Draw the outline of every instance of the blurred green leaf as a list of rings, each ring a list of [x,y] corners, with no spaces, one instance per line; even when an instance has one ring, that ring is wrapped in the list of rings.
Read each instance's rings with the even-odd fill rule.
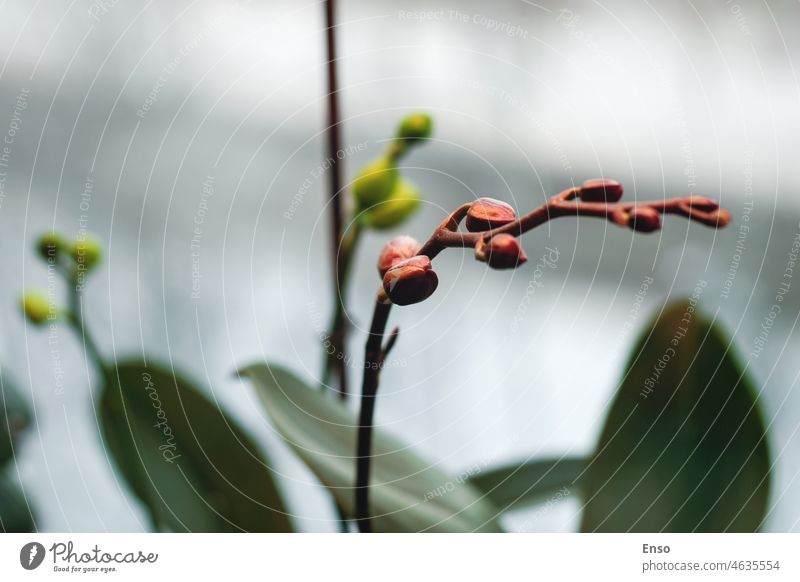
[[[7,533],[24,533],[36,531],[33,513],[21,489],[16,473],[12,467],[0,473],[0,531]]]
[[[683,302],[671,305],[643,335],[632,356],[627,373],[610,410],[596,452],[585,477],[586,499],[582,531],[751,532],[759,529],[767,507],[770,464],[764,423],[754,388],[729,351],[729,342],[717,328],[696,312],[692,313],[690,304]]]
[[[104,388],[98,405],[104,439],[121,472],[135,493],[147,507],[156,528],[178,531],[207,532],[243,531],[256,532],[291,532],[291,525],[265,459],[256,446],[235,421],[186,380],[162,368],[141,362],[120,363],[109,373],[114,380]]]
[[[415,456],[407,447],[376,429],[373,438],[373,455],[371,500],[373,529],[380,532],[409,532],[426,531],[447,532],[500,531],[495,519],[497,513],[492,504],[474,488],[461,479],[445,474],[433,464]],[[357,419],[351,410],[318,390],[309,387],[290,372],[276,365],[256,364],[243,369],[239,373],[253,382],[257,392],[275,427],[332,494],[348,515],[354,515],[355,452]]]
[[[30,421],[30,411],[28,405],[3,372],[0,376],[0,465],[11,459],[14,445],[18,436],[28,425]]]
[[[545,459],[510,465],[481,472],[470,478],[469,482],[485,493],[492,502],[504,512],[511,509],[520,508],[540,502],[559,494],[563,496],[575,493],[579,490],[582,474],[588,465],[585,458],[562,458],[560,459]]]

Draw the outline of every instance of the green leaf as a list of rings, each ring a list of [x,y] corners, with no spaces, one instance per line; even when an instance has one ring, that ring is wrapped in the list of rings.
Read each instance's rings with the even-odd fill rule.
[[[470,483],[485,493],[493,503],[503,511],[520,508],[547,500],[556,496],[563,497],[577,492],[581,486],[581,477],[588,464],[584,458],[562,458],[529,461],[521,464],[514,464],[481,472],[470,478]]]
[[[373,436],[373,461],[370,499],[373,529],[380,532],[410,532],[425,531],[448,532],[500,531],[495,519],[497,511],[489,501],[463,479],[447,475],[431,463],[416,457],[409,448],[376,429]],[[320,390],[312,389],[287,370],[275,365],[255,364],[238,372],[251,380],[276,429],[329,490],[347,515],[354,516],[355,453],[357,418],[350,409],[328,397]]]
[[[671,305],[641,338],[608,416],[596,452],[585,477],[587,499],[581,530],[585,531],[688,532],[750,532],[759,530],[767,508],[770,464],[765,427],[754,388],[731,354],[729,342],[716,326],[698,314],[692,302]]]
[[[212,532],[246,531],[253,532],[291,532],[291,525],[267,463],[252,440],[235,421],[186,380],[162,368],[141,362],[120,363],[108,373],[112,380],[104,388],[98,405],[104,439],[119,469],[136,495],[148,508],[155,528],[177,531]]]
[[[7,470],[0,474],[0,531],[7,533],[25,533],[35,531],[34,516],[29,504],[24,495],[15,472]]]
[[[12,459],[13,448],[19,435],[28,425],[30,421],[30,411],[28,406],[9,380],[5,373],[0,373],[0,465]]]

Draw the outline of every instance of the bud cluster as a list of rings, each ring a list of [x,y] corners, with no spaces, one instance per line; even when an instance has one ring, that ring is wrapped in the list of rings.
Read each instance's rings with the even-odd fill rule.
[[[404,118],[399,125],[396,136],[385,153],[365,166],[354,179],[351,187],[357,206],[357,212],[364,226],[378,230],[386,230],[400,225],[416,212],[421,202],[420,194],[414,185],[400,178],[397,166],[398,160],[412,148],[428,139],[432,135],[433,125],[431,117],[423,113],[415,113]]]
[[[384,246],[378,259],[378,269],[383,279],[383,289],[395,305],[408,305],[421,302],[431,296],[438,286],[438,277],[432,268],[430,257],[423,255],[419,255],[420,245],[414,238],[406,236],[401,236],[393,239]],[[495,269],[512,269],[526,262],[527,256],[516,238],[509,234],[501,233],[486,238],[480,237],[475,246],[476,259]],[[466,226],[468,231],[482,234],[516,221],[516,213],[512,207],[506,203],[492,198],[481,198],[469,205],[466,214]]]
[[[512,234],[502,233],[487,237],[480,237],[475,245],[475,259],[484,262],[490,267],[496,269],[513,269],[527,261],[527,257],[517,239]],[[514,222],[517,218],[516,212],[509,204],[492,198],[485,197],[478,199],[471,204],[467,212],[465,224],[468,231],[481,233],[505,226]]]
[[[448,246],[462,247],[473,246],[476,260],[496,269],[514,269],[525,263],[527,257],[517,237],[555,216],[583,215],[601,217],[638,232],[651,233],[661,229],[661,215],[667,213],[677,214],[713,227],[723,227],[730,223],[731,215],[727,210],[721,209],[716,201],[704,197],[696,196],[643,203],[620,204],[624,189],[620,183],[610,179],[600,178],[585,181],[580,187],[567,189],[527,215],[519,219],[512,205],[493,198],[483,197],[454,211],[440,226],[426,244],[421,247],[411,237],[398,237],[387,243],[380,256],[378,268],[383,278],[383,289],[394,304],[407,305],[424,301],[434,292],[439,280],[432,269],[430,259]],[[458,232],[459,223],[465,222],[467,233]]]
[[[38,254],[45,261],[57,264],[71,271],[86,272],[93,270],[100,262],[102,255],[100,243],[92,238],[79,238],[74,242],[69,241],[59,234],[54,232],[49,232],[40,236],[35,245]]]
[[[56,266],[77,289],[81,288],[81,280],[98,266],[101,260],[102,250],[99,242],[90,238],[79,238],[74,243],[54,232],[42,234],[36,242],[35,247],[38,255],[49,264]],[[58,317],[59,311],[55,304],[39,293],[28,292],[21,298],[21,306],[24,314],[30,322],[39,325]]]
[[[656,204],[626,205],[614,207],[609,214],[610,220],[619,226],[626,226],[637,232],[651,233],[661,229],[661,214],[669,211],[686,217],[711,227],[720,228],[727,226],[732,220],[730,212],[725,209],[721,209],[716,201],[705,197],[697,196],[690,196],[686,198],[670,201],[669,205],[665,204],[660,207]]]

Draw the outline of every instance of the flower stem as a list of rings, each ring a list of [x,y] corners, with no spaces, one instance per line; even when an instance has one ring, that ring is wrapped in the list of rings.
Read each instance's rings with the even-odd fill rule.
[[[352,260],[359,242],[362,228],[358,221],[354,220],[351,227],[342,238],[339,255],[340,274],[334,305],[334,311],[328,328],[333,349],[325,350],[322,380],[322,387],[328,387],[333,371],[338,369],[339,377],[339,395],[344,401],[347,397],[347,382],[346,378],[347,360],[345,356],[345,344],[346,334],[342,335],[341,330],[348,326],[346,310],[346,299],[349,283]]]
[[[327,141],[328,159],[335,160],[329,172],[330,188],[331,247],[332,259],[333,288],[335,301],[334,325],[330,330],[334,345],[343,347],[346,343],[347,329],[345,318],[344,291],[341,287],[346,279],[342,262],[341,245],[343,226],[343,207],[341,195],[342,173],[341,166],[338,162],[338,153],[341,149],[341,134],[337,68],[335,14],[335,0],[325,0],[326,47],[327,59],[327,102],[328,106],[327,119]],[[339,393],[342,399],[346,399],[348,391],[347,380],[347,371],[345,358],[338,358],[334,360],[327,359],[324,376],[327,385],[330,375],[327,368],[330,364],[338,370]],[[343,509],[336,503],[341,531],[348,531]]]
[[[333,342],[337,347],[346,345],[347,327],[344,320],[344,294],[342,288],[344,278],[341,245],[343,226],[343,215],[341,191],[342,178],[341,165],[338,161],[338,153],[341,149],[340,115],[336,55],[335,0],[325,0],[326,47],[327,57],[327,124],[327,158],[335,161],[329,171],[330,189],[331,245],[334,294],[337,306],[334,321],[335,326],[330,331]],[[347,381],[346,363],[344,358],[337,358],[331,363],[338,372],[339,392],[345,399],[348,391]]]
[[[82,295],[81,289],[77,276],[70,274],[68,277],[69,291],[67,320],[77,333],[82,342],[87,358],[91,359],[103,376],[106,381],[110,380],[111,375],[108,367],[91,335],[86,328],[83,314]]]
[[[372,531],[369,507],[369,497],[372,436],[374,420],[375,401],[379,384],[380,369],[390,346],[384,347],[383,340],[392,304],[382,290],[377,295],[369,334],[366,344],[361,404],[357,434],[355,503],[356,511],[356,522],[360,532],[367,533]]]

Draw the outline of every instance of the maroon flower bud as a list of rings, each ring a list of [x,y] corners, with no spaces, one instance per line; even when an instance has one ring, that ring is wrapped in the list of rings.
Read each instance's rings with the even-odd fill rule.
[[[397,263],[386,272],[383,278],[383,288],[393,303],[401,306],[413,304],[423,301],[433,294],[438,285],[438,277],[432,269],[430,258],[423,255],[418,255]]]
[[[581,199],[586,202],[606,202],[613,203],[619,201],[623,194],[623,187],[619,182],[609,179],[599,178],[585,181],[582,185],[578,194]]]
[[[515,268],[527,261],[527,256],[518,241],[514,236],[505,233],[496,235],[488,241],[481,239],[477,244],[475,248],[475,256],[478,261],[485,262],[491,267],[497,269],[508,269]]]
[[[481,232],[502,226],[516,220],[516,214],[513,208],[509,204],[492,198],[485,197],[478,199],[472,203],[468,211],[466,219],[466,227],[469,232]]]
[[[644,206],[642,207],[634,207],[628,212],[627,225],[632,229],[639,232],[648,233],[653,232],[660,229],[661,225],[661,218],[659,212],[652,208]]]
[[[378,263],[378,270],[382,278],[389,269],[399,262],[412,257],[416,255],[420,245],[417,240],[409,236],[402,235],[394,238],[385,244],[379,256]]]

